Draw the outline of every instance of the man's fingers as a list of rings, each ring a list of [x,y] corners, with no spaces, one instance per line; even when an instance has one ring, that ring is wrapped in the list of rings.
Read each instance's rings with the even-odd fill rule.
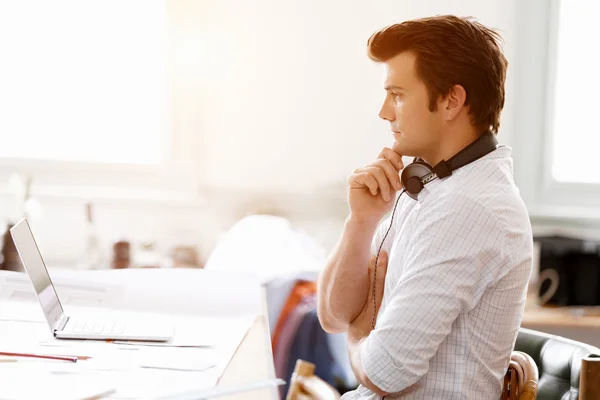
[[[376,267],[377,271],[375,275],[376,283],[376,303],[378,311],[381,304],[384,292],[385,277],[387,272],[388,260],[388,256],[385,251],[381,251],[379,257]]]
[[[377,195],[378,184],[376,180],[373,175],[368,172],[355,172],[349,179],[351,188],[362,188],[367,187],[372,195]]]
[[[404,168],[402,160],[402,156],[390,148],[385,147],[380,153],[376,161],[366,166],[354,170],[352,175],[348,178],[351,188],[368,188],[371,194],[375,196],[379,192],[385,202],[393,198],[395,192],[402,189],[401,181],[398,173]]]
[[[396,169],[397,171],[398,172],[404,168],[404,165],[402,160],[402,156],[393,150],[393,149],[386,147],[384,148],[383,148],[378,157],[379,158],[384,158],[389,160]]]
[[[382,159],[377,160],[374,164],[380,167],[384,172],[388,180],[395,191],[401,190],[402,186],[400,178],[399,173],[393,165],[391,161],[387,159]]]
[[[390,184],[388,179],[383,169],[377,166],[369,166],[363,169],[374,176],[376,180],[381,194],[384,200],[387,201],[391,198],[391,193]]]
[[[373,294],[372,292],[374,276],[376,257],[374,256],[370,259],[368,268],[369,284],[368,299],[372,304],[372,298]]]
[[[370,282],[368,298],[369,298],[369,304],[372,304],[373,300],[373,284],[375,279],[376,281],[375,287],[376,289],[377,308],[379,309],[383,295],[386,272],[387,272],[388,256],[385,251],[380,251],[378,259],[376,255],[370,259],[368,273],[369,271],[369,282]]]

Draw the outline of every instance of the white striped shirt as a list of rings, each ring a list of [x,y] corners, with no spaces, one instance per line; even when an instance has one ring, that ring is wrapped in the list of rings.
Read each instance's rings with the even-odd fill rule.
[[[366,374],[377,387],[391,394],[385,399],[500,399],[503,380],[520,325],[531,267],[533,240],[528,214],[513,180],[511,149],[501,145],[497,150],[456,171],[449,177],[427,184],[416,201],[404,194],[397,207],[392,227],[383,247],[389,255],[384,295],[375,328],[362,345],[361,358]],[[379,399],[376,395],[362,385],[357,390],[344,394],[343,399]],[[378,227],[371,250],[374,255],[390,223],[389,218]]]

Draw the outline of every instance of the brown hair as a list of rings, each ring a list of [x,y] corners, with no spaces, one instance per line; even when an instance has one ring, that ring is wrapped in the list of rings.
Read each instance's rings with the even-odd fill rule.
[[[412,20],[389,26],[373,34],[368,41],[368,56],[376,62],[384,62],[405,51],[413,51],[416,56],[416,73],[427,87],[430,102],[429,108],[432,112],[436,110],[438,97],[447,95],[452,87],[457,84],[464,88],[467,96],[465,102],[470,108],[469,114],[475,126],[483,131],[490,130],[497,134],[500,123],[500,116],[505,100],[504,85],[508,63],[499,45],[501,38],[499,34],[472,19],[446,15]]]

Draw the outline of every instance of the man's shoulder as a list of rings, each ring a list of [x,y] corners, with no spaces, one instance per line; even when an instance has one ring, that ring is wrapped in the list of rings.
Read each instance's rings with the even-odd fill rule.
[[[422,206],[428,212],[422,212],[420,220],[428,222],[428,228],[439,232],[438,235],[447,238],[448,232],[452,232],[456,237],[469,238],[473,240],[486,240],[490,243],[494,243],[498,251],[505,251],[500,247],[505,246],[513,248],[528,248],[532,238],[531,222],[525,205],[514,183],[508,182],[494,182],[477,187],[461,188],[456,186],[456,181],[454,187],[443,188],[435,199]]]
[[[481,179],[466,171],[454,177],[450,177],[440,183],[433,194],[423,206],[431,211],[435,210],[455,217],[478,213],[483,216],[492,215],[503,220],[508,219],[528,219],[526,208],[514,181],[502,171],[497,171],[494,167],[485,179]]]
[[[439,232],[438,234],[446,237],[449,231],[460,237],[472,237],[476,236],[483,238],[494,236],[496,241],[509,237],[518,241],[529,241],[531,236],[531,225],[526,208],[522,200],[513,189],[501,191],[492,189],[486,189],[479,192],[471,190],[446,191],[432,201],[422,205],[418,223],[426,229]],[[519,233],[518,235],[510,233]]]
[[[422,205],[422,209],[428,210],[422,214],[438,217],[442,217],[445,219],[469,218],[477,216],[495,215],[497,210],[506,204],[505,199],[492,199],[470,190],[442,190],[435,199],[433,198],[425,204]]]

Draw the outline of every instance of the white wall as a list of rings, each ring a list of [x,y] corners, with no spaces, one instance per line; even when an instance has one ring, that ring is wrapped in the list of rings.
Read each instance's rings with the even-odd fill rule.
[[[387,124],[376,117],[383,96],[381,68],[366,57],[366,42],[371,33],[386,25],[408,19],[446,13],[476,17],[480,22],[500,30],[505,40],[505,52],[510,63],[507,86],[507,101],[503,116],[500,140],[510,145],[513,141],[513,68],[519,61],[516,57],[516,1],[410,1],[384,0],[375,2],[332,0],[327,1],[229,0],[173,0],[168,3],[173,37],[173,128],[184,137],[195,137],[184,144],[175,143],[183,159],[196,158],[196,163],[180,165],[182,169],[188,168],[190,176],[199,176],[201,197],[196,201],[130,201],[100,200],[97,205],[98,228],[107,252],[112,240],[123,237],[135,241],[150,239],[158,240],[163,250],[178,242],[196,243],[205,259],[223,232],[240,216],[258,209],[282,213],[313,234],[325,247],[331,247],[337,239],[346,210],[344,185],[347,174],[354,168],[371,160],[391,139]],[[50,265],[70,265],[81,260],[84,248],[84,222],[83,201],[78,198],[65,199],[58,196],[38,196],[45,214],[33,222],[40,246]],[[0,192],[0,217],[6,217],[10,199]]]
[[[383,146],[390,145],[391,139],[388,125],[377,118],[377,110],[383,98],[381,68],[366,57],[366,41],[373,32],[386,25],[408,19],[437,14],[452,13],[463,16],[474,16],[483,23],[501,30],[506,42],[506,57],[514,63],[515,33],[515,1],[433,1],[425,2],[392,0],[375,2],[321,1],[283,1],[271,0],[253,1],[203,1],[204,11],[198,17],[198,25],[202,25],[206,35],[196,48],[207,58],[199,61],[198,80],[204,80],[204,99],[200,132],[203,145],[200,162],[204,183],[217,186],[236,187],[284,188],[296,191],[310,189],[317,185],[343,181],[352,169],[372,159]],[[503,118],[501,137],[503,141],[511,143],[512,122],[511,98],[512,77],[509,73],[508,84],[508,99]]]

